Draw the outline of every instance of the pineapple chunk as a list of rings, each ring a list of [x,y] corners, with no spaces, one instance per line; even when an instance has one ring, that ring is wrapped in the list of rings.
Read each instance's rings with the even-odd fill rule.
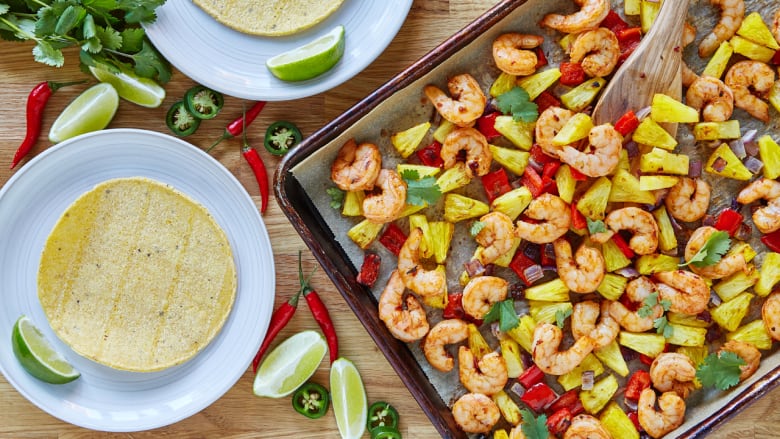
[[[446,284],[444,290],[440,293],[421,297],[423,303],[430,307],[438,309],[443,309],[446,307],[448,300],[448,293]],[[436,266],[436,271],[440,272],[446,276],[446,267],[440,264]]]
[[[607,177],[600,177],[590,186],[577,203],[577,209],[585,216],[593,220],[599,220],[604,219],[606,210],[612,186],[612,182]]]
[[[651,333],[634,333],[625,331],[621,331],[618,340],[621,345],[631,349],[652,358],[654,358],[664,350],[666,342],[666,340],[663,335]]]
[[[366,249],[378,236],[384,225],[371,222],[370,220],[365,219],[354,226],[347,232],[347,236],[361,248]]]
[[[491,205],[492,210],[504,213],[514,221],[526,208],[532,200],[532,195],[529,189],[525,186],[521,186],[506,193],[494,199]]]
[[[631,165],[627,150],[625,149],[621,149],[618,164],[615,168],[609,175],[615,175],[619,170],[623,170],[630,171],[631,169]]]
[[[707,329],[703,328],[688,326],[672,323],[667,323],[672,329],[671,337],[667,339],[668,343],[679,346],[688,346],[695,347],[704,345]]]
[[[486,355],[492,352],[493,350],[488,343],[475,324],[470,323],[467,325],[468,331],[468,347],[473,354],[476,360],[480,360]]]
[[[613,241],[609,239],[602,244],[602,251],[605,261],[605,267],[608,272],[611,272],[625,267],[631,264],[631,262]]]
[[[755,293],[761,297],[764,297],[771,293],[774,285],[780,282],[780,254],[773,252],[768,252],[765,257],[760,270],[759,279],[754,288]]]
[[[727,340],[736,340],[751,343],[757,348],[763,350],[771,349],[773,340],[768,332],[762,319],[758,319],[746,324],[734,331],[727,334],[726,337]]]
[[[621,352],[619,345],[615,339],[611,343],[594,352],[595,356],[600,360],[608,367],[621,376],[626,377],[629,373],[629,369]]]
[[[404,208],[400,214],[399,213],[399,218],[406,217],[416,213],[428,207],[427,204],[423,205],[416,205],[406,204]]]
[[[553,138],[552,141],[553,145],[560,146],[570,145],[580,140],[587,138],[594,125],[590,115],[583,113],[577,113],[570,118]]]
[[[510,439],[509,435],[505,429],[498,429],[493,432],[493,439]]]
[[[536,323],[530,315],[526,314],[519,318],[519,324],[506,333],[524,349],[528,352],[532,352],[533,335],[536,325]]]
[[[450,193],[446,195],[444,205],[444,219],[449,222],[454,223],[468,219],[482,216],[489,212],[489,206],[483,202],[457,194]]]
[[[434,131],[433,135],[434,139],[440,143],[444,143],[445,140],[448,134],[453,131],[457,127],[453,123],[445,119],[443,119],[440,125]]]
[[[677,349],[677,352],[685,355],[689,357],[697,369],[704,360],[708,355],[709,351],[708,347],[704,346],[696,347],[682,346]],[[693,382],[696,388],[701,388],[702,386],[699,380],[696,377]]]
[[[492,396],[493,401],[496,403],[503,418],[509,423],[513,425],[519,424],[522,420],[520,409],[514,401],[504,390],[501,390]],[[493,439],[498,437],[494,432]]]
[[[643,34],[647,34],[660,10],[661,2],[654,1],[650,0],[641,0],[640,9],[640,23]]]
[[[541,71],[532,75],[521,78],[517,80],[517,85],[525,90],[529,95],[530,100],[535,100],[541,93],[549,88],[560,78],[561,74],[560,70],[556,67]]]
[[[678,100],[661,93],[656,93],[653,97],[651,105],[651,117],[654,121],[664,123],[694,123],[699,121],[699,113],[696,109],[684,104]]]
[[[513,237],[513,242],[511,247],[508,252],[507,252],[493,262],[494,265],[502,267],[508,267],[512,260],[517,250],[522,242],[522,239],[518,237]]]
[[[633,422],[620,407],[618,404],[613,401],[608,404],[599,417],[600,422],[613,438],[630,439],[640,439],[639,433]]]
[[[673,154],[659,148],[654,148],[649,152],[642,155],[640,159],[640,171],[644,173],[656,173],[660,172],[678,175],[687,175],[689,170],[689,156],[682,154]]]
[[[594,376],[599,376],[605,371],[604,367],[597,357],[591,353],[586,356],[580,364],[570,372],[559,376],[557,379],[558,383],[567,391],[582,385],[582,376],[583,372],[590,370],[594,372]]]
[[[759,279],[759,273],[751,263],[743,270],[737,272],[723,279],[713,286],[713,289],[723,301],[729,301],[757,283]]]
[[[632,202],[646,204],[653,204],[657,201],[654,194],[650,192],[641,190],[639,179],[625,169],[619,169],[612,179],[612,183],[608,201],[611,202]]]
[[[413,230],[416,228],[420,228],[422,232],[422,236],[419,248],[420,256],[427,259],[433,257],[433,243],[428,221],[426,216],[422,214],[413,214],[409,216],[409,229]]]
[[[653,215],[659,228],[659,246],[661,250],[667,252],[678,248],[678,244],[675,232],[665,206],[661,206],[653,212]]]
[[[491,86],[489,90],[489,94],[494,98],[509,91],[516,86],[517,76],[502,72],[496,79]]]
[[[505,361],[507,368],[509,378],[516,378],[521,375],[524,370],[521,355],[521,348],[515,340],[509,337],[503,337],[500,341],[501,354]]]
[[[641,275],[649,275],[655,273],[669,271],[674,271],[678,269],[679,258],[661,254],[641,255],[636,261],[635,266]]]
[[[552,302],[569,302],[569,290],[560,278],[556,278],[556,279],[530,287],[525,290],[525,296],[526,300],[532,300]]]
[[[712,153],[705,166],[705,171],[724,177],[746,181],[751,179],[753,175],[744,165],[725,142]],[[721,160],[725,162],[725,166],[719,171],[712,166]]]
[[[579,112],[583,110],[592,103],[596,96],[601,90],[606,83],[605,79],[598,77],[596,78],[592,78],[587,80],[563,94],[560,98],[564,106],[570,110],[575,112]]]
[[[342,215],[347,216],[362,216],[362,204],[365,197],[365,191],[359,190],[357,191],[346,191],[342,209]]]
[[[641,0],[624,0],[624,13],[627,15],[640,15],[641,7]]]
[[[748,58],[757,61],[767,63],[772,60],[775,50],[766,47],[755,43],[747,39],[737,35],[735,35],[730,39],[730,43],[735,53],[743,55]]]
[[[723,302],[718,306],[711,310],[712,319],[722,327],[728,331],[735,331],[747,313],[751,301],[754,295],[749,293],[742,293],[727,302]]]
[[[495,161],[505,168],[518,176],[523,174],[530,158],[530,153],[513,149],[489,145],[490,150]]]
[[[721,122],[701,122],[696,124],[693,129],[694,138],[698,141],[707,141],[727,139],[737,139],[741,137],[740,125],[739,120],[734,119]]]
[[[734,52],[732,45],[728,41],[724,41],[720,45],[706,65],[702,73],[702,76],[708,76],[717,78],[721,78]]]
[[[762,162],[764,163],[763,170],[764,177],[771,179],[777,179],[780,175],[780,146],[768,135],[764,135],[758,139],[759,153]],[[776,84],[780,84],[780,80]]]
[[[639,186],[640,190],[650,191],[664,189],[672,187],[679,181],[679,177],[662,175],[643,175],[639,177]]]
[[[572,202],[577,182],[573,177],[571,170],[568,164],[564,164],[557,169],[555,176],[555,180],[558,191],[559,197],[567,203],[571,203]]]
[[[437,179],[436,183],[439,187],[441,192],[444,193],[466,186],[471,180],[471,175],[467,168],[467,164],[460,162],[451,168],[444,171]]]
[[[585,411],[594,415],[609,403],[619,387],[618,380],[611,374],[606,377],[596,382],[591,390],[580,392],[580,400]]]
[[[565,53],[570,53],[570,49],[572,44],[578,35],[577,33],[570,33],[564,35],[559,41],[559,45]]]
[[[623,293],[628,282],[628,279],[622,276],[610,273],[606,273],[601,283],[597,288],[597,291],[604,297],[609,300],[618,300]]]
[[[684,325],[692,327],[705,328],[711,326],[711,323],[699,318],[695,315],[683,314],[685,313],[668,312],[666,316],[669,322],[680,325]]]
[[[571,312],[573,308],[571,302],[549,302],[529,300],[529,311],[531,315],[537,323],[547,323],[556,324],[556,316],[560,313]]]
[[[758,12],[753,12],[744,18],[739,28],[736,33],[741,36],[751,41],[775,50],[780,49],[780,48],[772,33],[764,22],[761,16]]]
[[[413,171],[417,172],[420,178],[432,176],[436,176],[441,170],[441,168],[433,166],[429,166],[416,164],[404,163],[399,163],[396,167],[399,175],[400,175],[407,171]]]
[[[730,250],[726,253],[725,257],[729,257],[741,253],[745,259],[746,262],[750,263],[757,254],[747,242],[736,241],[732,246]]]
[[[672,136],[652,118],[644,118],[632,135],[632,139],[639,144],[657,147],[669,150],[674,150],[678,143],[674,137]]]
[[[391,136],[391,142],[396,149],[403,158],[406,158],[412,154],[418,147],[428,132],[431,126],[430,122],[424,122],[403,131],[397,132]]]
[[[516,146],[526,151],[530,149],[533,144],[534,123],[519,121],[514,121],[513,116],[505,115],[497,116],[494,125],[495,129],[514,144]]]

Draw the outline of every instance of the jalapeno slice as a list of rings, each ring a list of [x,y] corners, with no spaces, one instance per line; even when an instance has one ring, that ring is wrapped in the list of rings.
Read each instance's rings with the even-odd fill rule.
[[[293,395],[292,400],[292,405],[297,412],[311,419],[316,419],[325,415],[329,406],[330,398],[328,390],[321,385],[313,382],[307,382],[300,387]]]
[[[184,101],[178,101],[170,107],[166,115],[166,124],[171,131],[176,135],[180,137],[185,137],[195,132],[199,126],[200,122],[200,119],[195,118],[187,109]]]
[[[375,429],[381,427],[390,427],[397,430],[398,425],[399,415],[396,409],[388,403],[381,401],[371,404],[368,410],[367,429],[371,432]]]
[[[398,429],[394,427],[383,426],[381,427],[377,427],[370,431],[370,435],[371,439],[401,439],[402,435]]]
[[[185,93],[184,102],[188,111],[197,119],[211,119],[217,116],[224,104],[224,98],[222,94],[201,85],[198,85],[191,88]]]
[[[271,124],[266,131],[264,141],[265,148],[271,153],[275,155],[283,155],[292,147],[302,140],[302,134],[295,124],[287,121],[278,121]]]

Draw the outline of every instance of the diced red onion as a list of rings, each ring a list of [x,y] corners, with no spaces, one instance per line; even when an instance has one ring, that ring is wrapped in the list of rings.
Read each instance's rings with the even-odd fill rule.
[[[764,166],[763,162],[755,157],[751,156],[744,161],[745,166],[752,174],[758,174]]]
[[[582,383],[581,389],[587,391],[592,390],[594,385],[595,378],[595,374],[593,370],[587,370],[583,371],[581,379]]]
[[[552,260],[556,259],[555,258],[555,253],[554,248],[552,244],[544,244],[543,247],[544,255],[548,258]]]
[[[750,130],[749,130],[742,136],[740,140],[745,144],[753,142],[757,134],[757,130],[756,129],[752,129]]]
[[[714,215],[710,214],[706,214],[703,219],[702,221],[702,225],[705,226],[713,226],[717,221],[717,217]]]
[[[710,302],[713,306],[717,307],[718,306],[722,303],[722,299],[713,291],[711,291]]]
[[[736,139],[729,142],[728,144],[730,148],[739,159],[744,159],[747,155],[744,142],[740,139]]]
[[[753,157],[758,155],[759,154],[759,150],[758,143],[755,141],[751,141],[747,142],[743,141],[747,155]]]
[[[542,266],[542,270],[545,272],[550,272],[557,273],[557,266],[549,265],[545,265],[547,266]]]
[[[464,264],[464,268],[470,277],[475,277],[484,274],[485,268],[480,261],[476,259],[472,259]]]
[[[528,353],[522,350],[521,354],[521,358],[524,370],[525,369],[527,369],[533,366],[534,364],[532,356]]]
[[[668,215],[668,217],[672,226],[675,230],[679,231],[683,230],[683,228],[679,223],[672,215]]]
[[[637,278],[640,274],[636,268],[632,267],[625,267],[615,271],[615,273],[629,279]]]
[[[494,337],[500,341],[505,339],[508,337],[505,333],[500,330],[500,326],[499,322],[493,322],[490,326],[491,333]]]
[[[716,172],[722,172],[728,164],[726,160],[721,157],[719,157],[713,162],[712,167]]]
[[[544,165],[537,162],[533,159],[528,160],[528,165],[530,166],[536,171],[541,174],[543,172],[544,166]]]
[[[626,407],[629,411],[636,411],[638,407],[638,401],[627,398],[624,398],[624,402]]]
[[[539,261],[541,253],[541,248],[538,244],[530,243],[526,243],[523,248],[523,254],[533,261]]]
[[[524,395],[526,389],[518,382],[514,382],[510,387],[510,391],[520,398]]]
[[[696,315],[697,320],[699,320],[703,321],[707,323],[712,323],[712,318],[711,313],[707,310],[705,310]]]
[[[750,225],[743,222],[740,226],[735,233],[734,238],[744,241],[748,241],[752,236],[752,228]]]
[[[638,120],[642,120],[651,114],[651,108],[652,107],[648,106],[637,111],[635,114]]]
[[[626,150],[629,158],[633,158],[638,156],[640,151],[639,150],[638,144],[632,140],[625,143],[624,147]]]
[[[702,161],[698,159],[691,159],[689,162],[689,167],[688,176],[692,178],[697,178],[701,177],[702,173]]]
[[[529,284],[536,282],[544,277],[544,273],[541,266],[537,263],[526,268],[523,273],[525,278]]]

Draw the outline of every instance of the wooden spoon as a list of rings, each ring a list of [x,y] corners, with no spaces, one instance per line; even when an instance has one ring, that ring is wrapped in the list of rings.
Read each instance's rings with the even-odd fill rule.
[[[657,17],[648,33],[643,38],[632,54],[617,70],[603,92],[593,111],[592,117],[596,124],[613,123],[628,110],[636,111],[650,105],[654,93],[663,93],[680,100],[682,92],[681,72],[682,54],[682,31],[688,11],[689,0],[665,0],[662,5]],[[676,124],[672,129],[676,132]]]

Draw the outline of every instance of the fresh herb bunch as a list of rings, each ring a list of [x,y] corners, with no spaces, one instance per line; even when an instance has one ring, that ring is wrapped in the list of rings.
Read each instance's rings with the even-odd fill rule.
[[[171,71],[166,61],[153,47],[140,23],[150,23],[157,19],[155,9],[163,4],[166,0],[0,0],[0,38],[11,41],[33,41],[35,45],[32,51],[35,61],[59,68],[64,64],[63,48],[79,47],[82,69],[98,65],[112,71],[128,68],[140,76],[155,79],[164,84],[170,79]]]

